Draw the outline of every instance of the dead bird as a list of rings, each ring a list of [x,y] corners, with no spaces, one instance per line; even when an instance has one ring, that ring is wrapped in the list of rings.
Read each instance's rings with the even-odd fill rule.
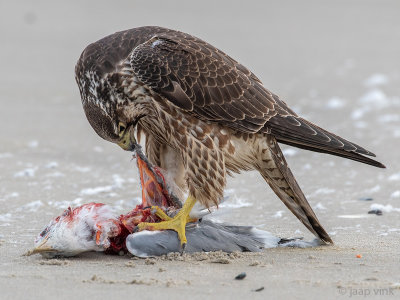
[[[144,231],[136,232],[136,226],[142,222],[155,223],[174,216],[182,206],[182,202],[172,192],[173,188],[169,185],[164,176],[162,170],[151,165],[141,150],[140,146],[137,146],[135,156],[137,160],[142,190],[142,203],[126,214],[117,216],[110,206],[100,203],[90,203],[74,208],[68,208],[59,216],[53,219],[38,236],[35,241],[34,249],[28,251],[25,255],[39,254],[48,258],[64,256],[74,256],[84,252],[95,251],[105,252],[109,254],[119,254],[128,252],[141,257],[157,256],[180,251],[180,243],[176,231]],[[281,239],[266,231],[258,230],[251,226],[236,226],[219,223],[208,220],[198,221],[207,211],[198,211],[196,217],[192,217],[193,222],[186,224],[188,243],[185,251],[189,253],[205,251],[205,252],[221,250],[225,252],[244,251],[260,251],[264,248],[280,246],[284,243],[294,242],[294,239]],[[159,208],[154,210],[155,205]]]

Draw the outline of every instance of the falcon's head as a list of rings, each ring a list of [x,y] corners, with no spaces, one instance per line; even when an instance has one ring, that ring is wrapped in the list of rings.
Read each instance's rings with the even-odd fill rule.
[[[63,212],[63,214],[53,219],[36,238],[34,249],[27,252],[27,256],[38,253],[45,257],[49,258],[61,256],[72,256],[89,251],[103,251],[110,246],[109,238],[118,235],[120,231],[117,220],[112,212],[111,208],[106,205],[98,203],[90,203],[73,209],[69,208]]]
[[[83,52],[77,63],[75,70],[75,77],[80,91],[83,107],[88,121],[99,136],[108,141],[118,144],[122,149],[130,151],[134,150],[135,139],[134,134],[136,124],[143,115],[143,113],[135,104],[134,100],[126,95],[126,83],[120,72],[124,64],[125,58],[121,53],[103,49],[102,45],[100,41],[88,46]]]

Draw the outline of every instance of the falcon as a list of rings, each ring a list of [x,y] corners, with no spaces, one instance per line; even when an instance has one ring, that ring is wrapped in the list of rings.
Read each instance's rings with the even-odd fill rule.
[[[191,221],[190,212],[197,201],[207,208],[218,204],[222,199],[227,176],[242,171],[257,170],[290,211],[316,236],[326,243],[334,243],[321,225],[289,168],[278,143],[282,143],[304,149],[339,156],[381,168],[386,166],[368,157],[376,155],[367,150],[319,127],[297,115],[281,98],[267,89],[255,74],[225,53],[197,37],[181,32],[160,27],[146,26],[115,33],[87,46],[81,55],[75,68],[76,80],[80,91],[84,111],[89,122],[98,135],[104,139],[117,144],[124,150],[133,151],[137,139],[139,143],[141,135],[145,137],[145,150],[150,162],[168,171],[180,190],[187,192],[188,196],[181,210],[172,218],[167,218],[161,223],[142,223],[138,225],[139,230],[176,230],[182,246],[186,246],[185,225]]]

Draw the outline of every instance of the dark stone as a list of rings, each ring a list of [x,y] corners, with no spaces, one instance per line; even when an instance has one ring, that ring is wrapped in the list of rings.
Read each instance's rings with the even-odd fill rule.
[[[235,280],[242,280],[246,277],[246,273],[244,272],[243,272],[239,274],[235,277]]]
[[[371,197],[362,197],[360,198],[359,199],[359,200],[364,201],[371,201],[374,199]]]
[[[368,211],[368,214],[372,214],[381,215],[384,213],[382,211],[378,209],[376,209]]]

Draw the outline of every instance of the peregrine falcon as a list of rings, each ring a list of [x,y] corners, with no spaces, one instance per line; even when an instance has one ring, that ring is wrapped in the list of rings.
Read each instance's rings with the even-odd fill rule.
[[[319,127],[297,115],[280,97],[266,89],[260,79],[247,68],[220,50],[198,38],[182,32],[159,27],[147,26],[114,33],[88,46],[80,56],[75,71],[85,113],[90,124],[101,138],[117,144],[125,150],[131,151],[140,135],[145,135],[145,149],[150,162],[168,171],[181,190],[187,191],[188,195],[183,207],[175,217],[156,224],[146,223],[139,224],[139,229],[152,229],[156,230],[171,229],[178,233],[182,246],[186,243],[185,224],[191,221],[189,214],[196,200],[206,207],[218,204],[222,199],[227,175],[245,170],[257,170],[276,194],[297,218],[315,235],[326,243],[334,243],[321,225],[289,168],[278,143],[282,143],[304,149],[339,156],[382,168],[386,166],[366,156],[376,156],[369,151]]]

